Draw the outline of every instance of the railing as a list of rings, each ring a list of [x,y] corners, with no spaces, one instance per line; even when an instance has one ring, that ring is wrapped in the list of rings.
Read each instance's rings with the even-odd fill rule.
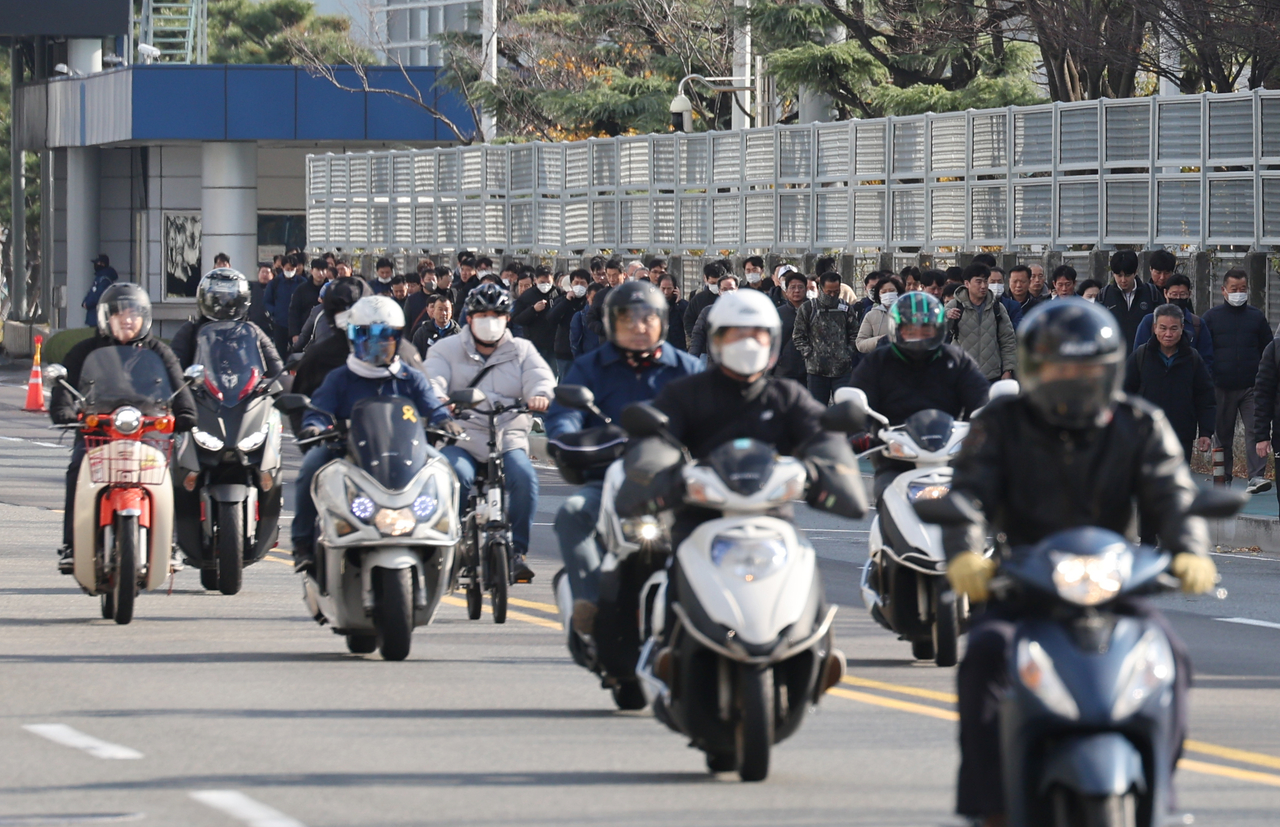
[[[1076,245],[1265,246],[1280,244],[1280,91],[1110,100],[720,132],[594,139],[564,144],[534,143],[308,157],[308,240],[313,248],[447,250],[465,248],[541,254],[602,250],[807,252],[826,249],[939,250],[986,247],[1067,249]]]

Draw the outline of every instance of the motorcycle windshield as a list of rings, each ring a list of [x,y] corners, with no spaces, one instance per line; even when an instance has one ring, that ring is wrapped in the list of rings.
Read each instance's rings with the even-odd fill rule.
[[[349,425],[348,444],[351,461],[375,479],[381,486],[390,491],[397,491],[406,487],[429,460],[426,436],[414,403],[407,398],[392,396],[374,396],[357,402],[353,407]]]
[[[743,496],[750,496],[758,492],[770,478],[775,461],[775,451],[768,444],[752,439],[737,439],[719,446],[706,457],[703,464],[712,468],[719,477],[732,491]]]
[[[198,333],[195,363],[205,366],[204,390],[224,405],[231,406],[241,401],[255,388],[265,372],[264,363],[256,334],[250,324],[239,321],[222,321],[205,324]]]
[[[166,414],[173,391],[164,362],[155,351],[141,347],[114,346],[96,349],[88,355],[81,370],[78,389],[85,398],[84,414],[107,414],[124,405],[136,406],[144,415],[155,416]]]
[[[917,445],[929,452],[936,452],[945,447],[950,440],[955,421],[953,417],[942,411],[930,409],[918,412],[907,418],[904,423],[906,432]]]

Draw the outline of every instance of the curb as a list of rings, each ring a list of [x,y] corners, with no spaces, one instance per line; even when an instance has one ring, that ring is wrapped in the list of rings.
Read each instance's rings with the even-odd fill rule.
[[[1258,548],[1265,552],[1280,552],[1280,519],[1250,515],[1242,515],[1230,520],[1209,522],[1210,545],[1228,548]]]

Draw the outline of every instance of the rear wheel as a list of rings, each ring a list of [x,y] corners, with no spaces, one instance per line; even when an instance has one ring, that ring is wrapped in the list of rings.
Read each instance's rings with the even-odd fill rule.
[[[480,618],[482,611],[482,603],[483,593],[477,579],[472,581],[466,588],[465,592],[467,607],[467,611],[469,619],[476,620]]]
[[[378,646],[384,660],[397,661],[405,659],[409,655],[413,625],[413,569],[396,569],[374,568],[373,575],[375,600],[373,620],[377,633]]]
[[[915,640],[911,642],[913,657],[918,660],[933,660],[935,656],[934,643],[930,638],[925,640]]]
[[[706,755],[706,763],[709,771],[715,773],[734,772],[737,768],[737,759],[735,755],[724,753],[712,753],[708,752]]]
[[[378,641],[377,635],[349,634],[346,637],[346,642],[349,652],[356,654],[368,654],[373,652],[377,649]]]
[[[1054,827],[1137,827],[1137,806],[1136,795],[1131,791],[1122,795],[1098,796],[1082,796],[1060,787],[1055,790],[1053,798]]]
[[[100,610],[103,618],[109,620],[114,618],[115,612],[115,607],[113,594],[109,593],[104,593],[100,595]]]
[[[507,610],[509,583],[509,560],[507,543],[500,541],[493,541],[488,546],[488,574],[492,589],[491,596],[494,622],[500,624],[505,623],[507,615]]]
[[[772,669],[744,666],[740,670],[740,714],[736,735],[737,761],[739,775],[743,781],[761,781],[767,777],[771,747],[774,739],[774,689]]]
[[[935,578],[934,593],[935,620],[933,626],[933,641],[936,665],[940,667],[951,667],[956,665],[958,658],[958,642],[959,632],[958,609],[956,596],[943,578]]]
[[[114,605],[114,619],[117,624],[124,625],[131,622],[134,608],[134,600],[137,590],[137,563],[140,535],[137,516],[117,516],[115,528],[115,568],[113,573],[112,598]]]
[[[216,528],[217,540],[217,588],[225,595],[234,595],[241,589],[244,545],[244,516],[242,503],[218,503]]]
[[[209,591],[218,590],[218,573],[216,569],[200,569],[200,580],[202,588]]]

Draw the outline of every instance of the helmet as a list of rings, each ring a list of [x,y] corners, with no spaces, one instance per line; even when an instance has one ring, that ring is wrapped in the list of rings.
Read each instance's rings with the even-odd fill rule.
[[[243,319],[247,316],[250,303],[250,289],[247,278],[240,272],[230,268],[217,268],[204,275],[198,285],[196,296],[197,305],[202,315],[209,320],[234,320]]]
[[[131,283],[117,283],[107,288],[100,298],[97,307],[97,324],[99,333],[103,336],[114,339],[122,344],[127,344],[144,338],[149,334],[152,324],[152,306],[148,294],[138,285]],[[124,339],[125,331],[120,329],[121,319],[116,318],[133,315],[141,319],[141,326],[135,334]]]
[[[767,369],[775,363],[781,348],[781,320],[776,308],[767,295],[760,291],[744,290],[724,294],[711,305],[707,320],[707,336],[710,361],[720,365],[741,376],[752,376]],[[756,339],[746,339],[726,345],[720,342],[720,334],[730,328],[753,328],[767,331],[771,342],[766,350]]]
[[[465,301],[465,309],[468,316],[484,312],[493,312],[510,315],[512,302],[509,292],[494,283],[483,283],[470,292]]]
[[[351,308],[347,328],[347,334],[355,358],[381,368],[390,365],[394,359],[405,325],[405,319],[403,311],[395,300],[387,296],[372,296],[359,299]]]
[[[1105,307],[1072,297],[1042,304],[1027,315],[1018,331],[1019,367],[1023,394],[1040,416],[1052,425],[1066,428],[1081,429],[1103,424],[1122,383],[1124,352],[1119,326],[1115,318]]]
[[[632,313],[657,314],[661,324],[661,333],[659,337],[659,344],[666,339],[668,328],[668,304],[660,289],[649,282],[642,281],[626,282],[609,290],[604,300],[604,317],[603,321],[607,339],[617,347],[618,317],[623,314]]]
[[[909,292],[897,299],[889,311],[889,338],[892,345],[901,355],[910,358],[923,358],[935,353],[943,343],[946,335],[945,316],[944,308],[937,298],[922,292]],[[922,337],[918,335],[920,327],[932,327],[932,333]],[[914,338],[906,338],[907,328],[918,328],[910,331]]]
[[[346,322],[349,315],[341,320],[337,318],[339,314],[346,313],[361,299],[372,294],[371,290],[362,279],[343,277],[327,283],[321,301],[323,311],[333,325],[337,328],[345,328],[345,324],[340,322]]]

